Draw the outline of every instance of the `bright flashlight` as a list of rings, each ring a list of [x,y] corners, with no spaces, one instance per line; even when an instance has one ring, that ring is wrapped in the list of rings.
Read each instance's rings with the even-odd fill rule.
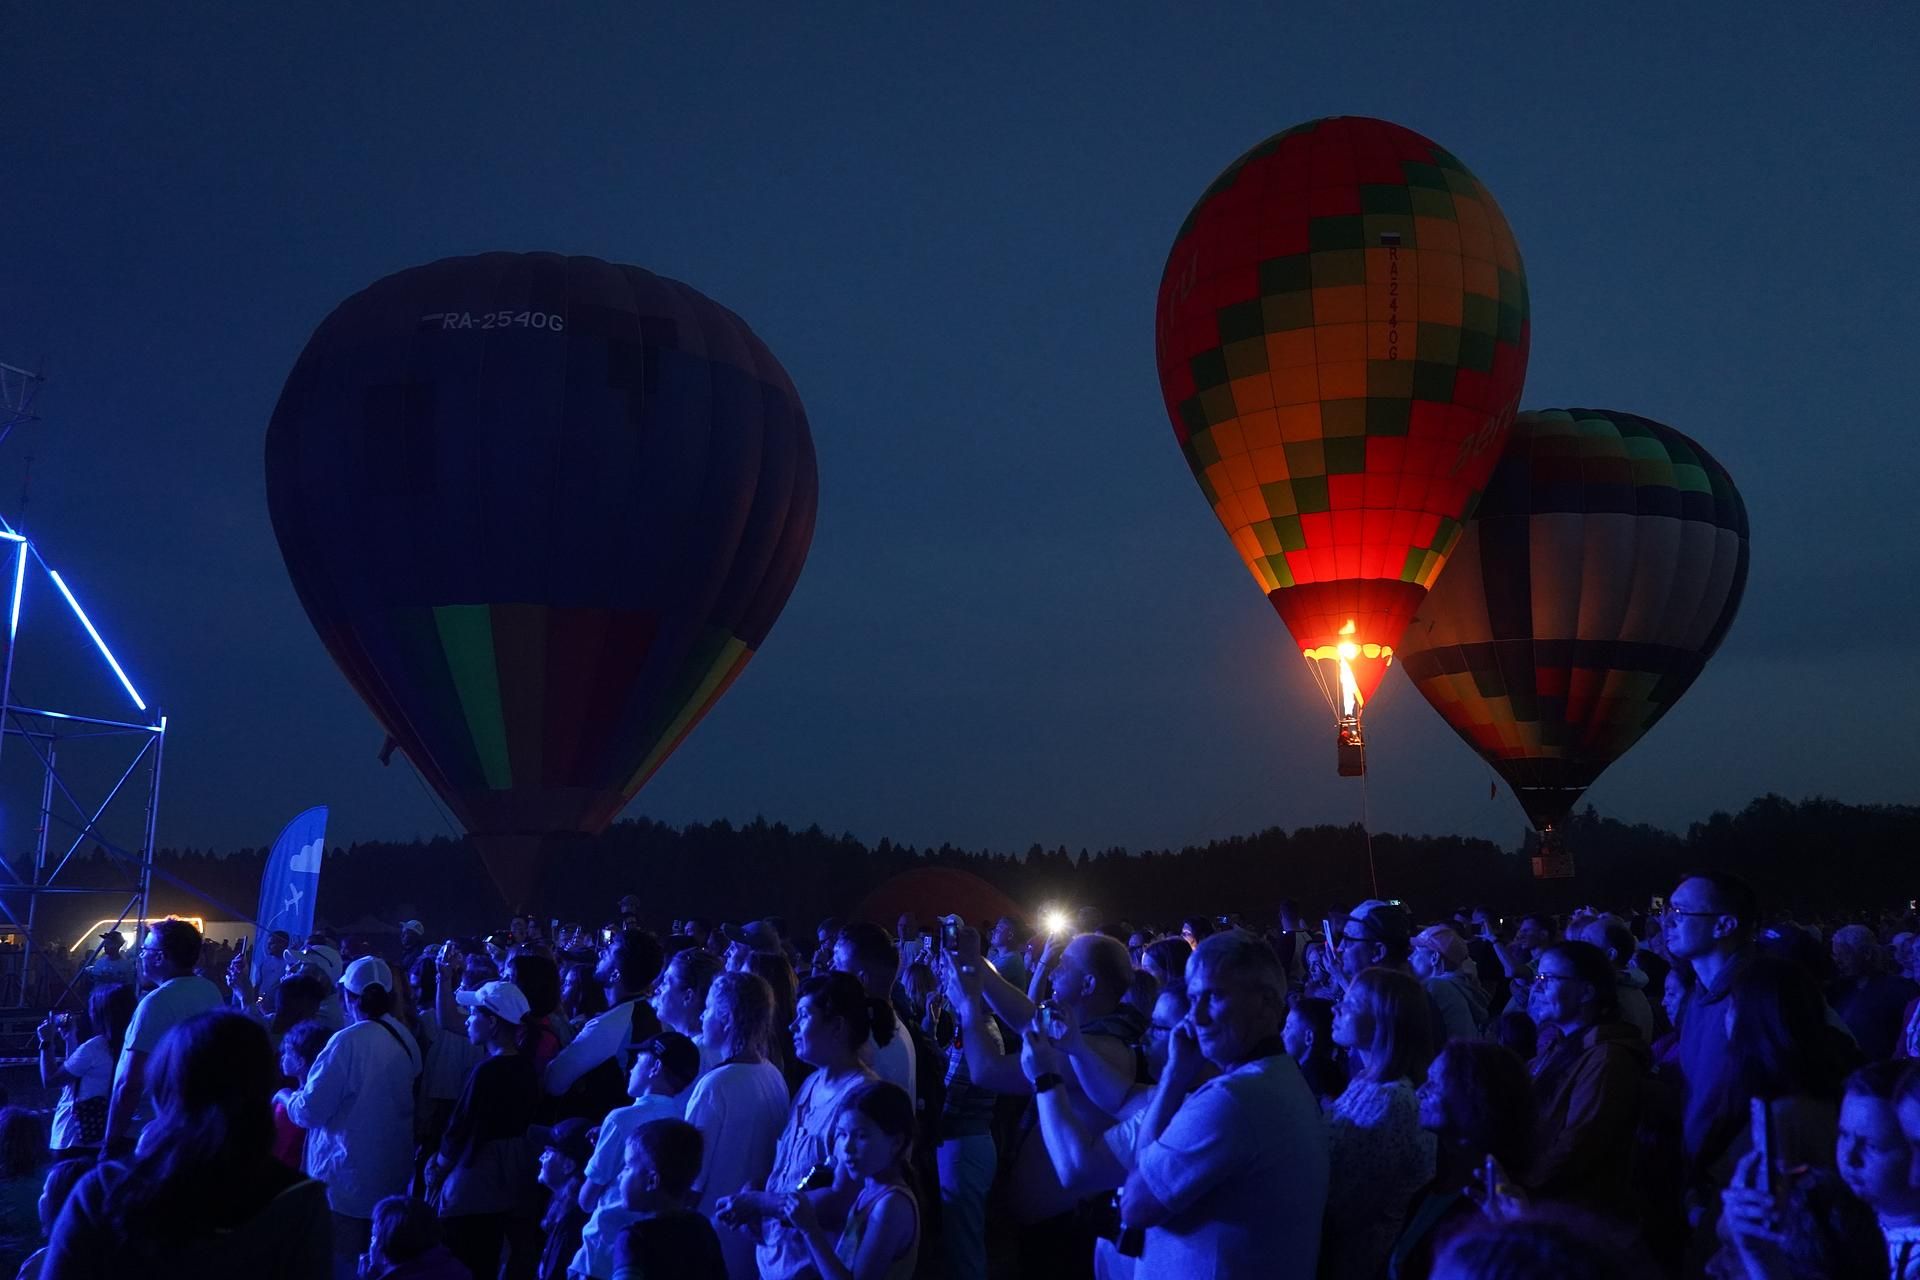
[[[1064,911],[1056,908],[1046,910],[1042,917],[1044,927],[1049,934],[1056,935],[1064,933],[1068,930],[1070,922],[1069,915]]]

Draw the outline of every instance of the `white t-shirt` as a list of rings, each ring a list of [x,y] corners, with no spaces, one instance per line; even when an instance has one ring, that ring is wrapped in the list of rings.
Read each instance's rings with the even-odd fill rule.
[[[701,1174],[695,1185],[698,1212],[711,1218],[718,1200],[747,1188],[761,1188],[771,1169],[775,1148],[789,1111],[789,1095],[785,1077],[777,1066],[764,1062],[722,1064],[700,1078],[689,1097],[684,1118],[701,1131],[704,1143]],[[757,1276],[753,1237],[746,1232],[727,1229],[719,1232],[730,1278]]]
[[[617,1182],[624,1163],[624,1151],[628,1138],[643,1125],[656,1119],[679,1119],[683,1117],[683,1098],[678,1095],[642,1095],[629,1106],[613,1109],[603,1120],[584,1174],[586,1181],[607,1186],[600,1202],[601,1207],[624,1207]]]
[[[915,1044],[895,1013],[893,1038],[884,1047],[871,1042],[866,1047],[871,1053],[870,1065],[881,1079],[896,1084],[905,1090],[917,1106]]]
[[[62,1064],[65,1071],[75,1077],[75,1082],[62,1089],[53,1117],[49,1147],[52,1151],[62,1151],[81,1144],[80,1126],[74,1116],[75,1104],[80,1101],[109,1096],[116,1065],[105,1036],[94,1036],[80,1045]]]
[[[1134,1149],[1145,1109],[1111,1128],[1104,1137],[1111,1152],[1130,1172],[1136,1170],[1171,1215],[1163,1225],[1146,1230],[1143,1253],[1135,1269],[1137,1280],[1210,1280],[1257,1275],[1278,1280],[1314,1280],[1328,1184],[1327,1139],[1321,1114],[1295,1063],[1283,1054],[1250,1062],[1197,1088],[1181,1105],[1158,1140],[1136,1154]]]
[[[221,1008],[224,1002],[219,987],[195,973],[170,979],[140,999],[135,1010],[124,1040],[124,1049],[149,1054],[155,1050],[166,1033],[181,1023],[199,1014]]]

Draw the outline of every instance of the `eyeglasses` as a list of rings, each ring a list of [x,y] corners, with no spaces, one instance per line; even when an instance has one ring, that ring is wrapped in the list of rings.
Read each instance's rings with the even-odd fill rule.
[[[1727,913],[1716,911],[1690,911],[1669,907],[1662,913],[1663,917],[1668,919],[1679,918],[1715,918]]]
[[[1576,975],[1563,975],[1538,972],[1534,976],[1531,982],[1532,987],[1539,988],[1550,982],[1578,980]]]

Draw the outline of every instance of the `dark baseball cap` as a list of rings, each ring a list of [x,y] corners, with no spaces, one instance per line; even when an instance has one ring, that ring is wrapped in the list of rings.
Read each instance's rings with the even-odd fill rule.
[[[530,1133],[545,1147],[550,1148],[584,1166],[592,1155],[596,1126],[586,1119],[576,1117],[565,1119],[547,1128],[533,1127]]]
[[[662,1031],[633,1045],[634,1054],[652,1054],[675,1079],[691,1082],[700,1075],[700,1053],[692,1040],[684,1034],[673,1031]]]

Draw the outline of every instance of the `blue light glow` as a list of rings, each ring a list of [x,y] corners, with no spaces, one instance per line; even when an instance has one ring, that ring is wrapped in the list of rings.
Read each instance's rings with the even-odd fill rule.
[[[10,619],[9,639],[11,643],[17,634],[23,596],[28,544],[21,539],[18,550]]]
[[[41,560],[49,576],[69,605],[139,710],[146,711],[146,705],[82,608],[59,574]]]

